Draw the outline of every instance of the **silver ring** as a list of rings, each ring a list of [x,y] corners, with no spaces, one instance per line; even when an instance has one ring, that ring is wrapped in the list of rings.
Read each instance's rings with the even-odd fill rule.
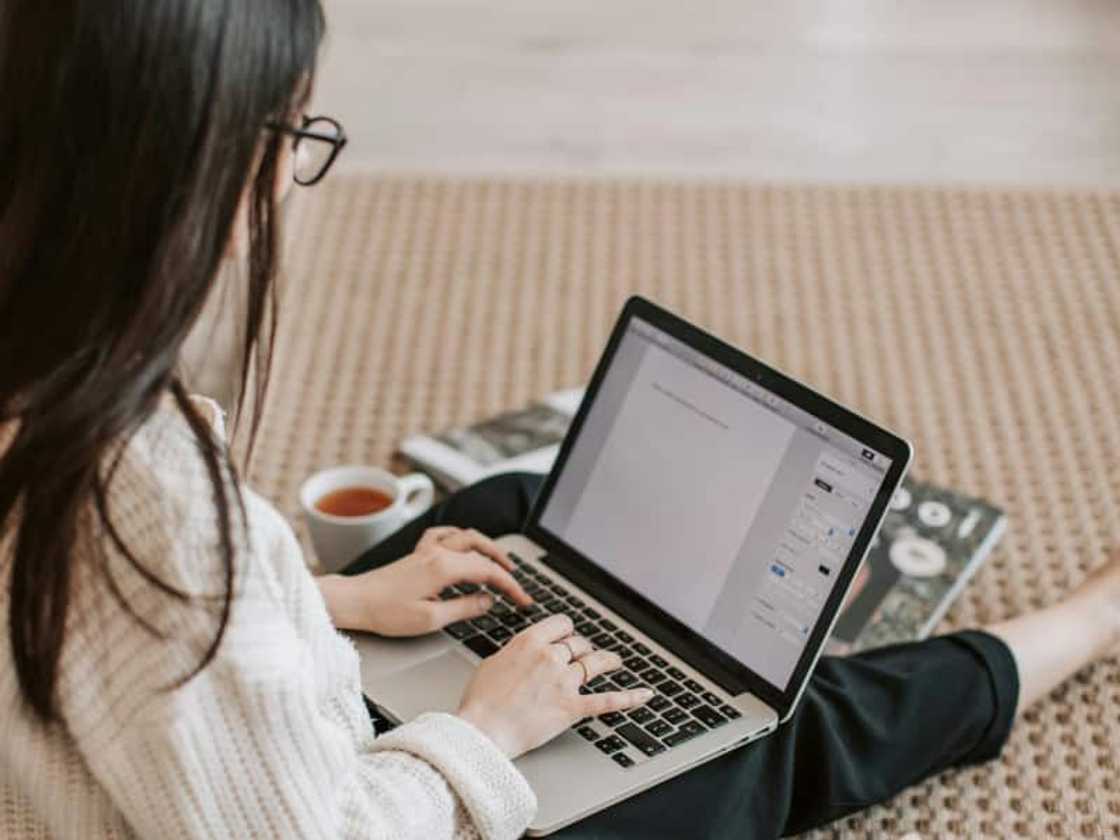
[[[575,655],[575,654],[570,645],[567,638],[558,641],[557,643],[563,646],[567,651],[569,655],[569,660],[568,664],[577,661]]]
[[[586,665],[582,659],[576,659],[572,661],[580,666],[583,676],[581,681],[581,685],[584,685],[590,681],[589,673]]]

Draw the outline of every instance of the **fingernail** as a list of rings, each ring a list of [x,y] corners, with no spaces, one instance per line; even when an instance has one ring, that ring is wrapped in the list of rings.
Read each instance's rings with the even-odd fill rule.
[[[642,702],[645,702],[649,700],[654,696],[654,692],[651,689],[645,688],[639,690],[639,696]]]
[[[481,604],[484,609],[488,610],[494,605],[494,600],[492,596],[488,594],[482,594],[479,599]]]

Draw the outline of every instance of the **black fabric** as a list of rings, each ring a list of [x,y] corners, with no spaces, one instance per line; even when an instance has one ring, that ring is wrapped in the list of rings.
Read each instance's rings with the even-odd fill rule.
[[[903,789],[950,766],[988,761],[999,753],[1012,723],[1019,691],[1017,670],[1010,651],[999,639],[977,630],[885,648],[846,658],[822,657],[793,717],[773,735],[707,763],[560,832],[555,837],[603,840],[618,838],[768,838],[804,831],[887,799]],[[438,524],[472,527],[493,536],[519,531],[542,479],[523,473],[498,476],[456,494],[358,559],[346,572],[352,574],[386,564],[411,552],[424,529]]]

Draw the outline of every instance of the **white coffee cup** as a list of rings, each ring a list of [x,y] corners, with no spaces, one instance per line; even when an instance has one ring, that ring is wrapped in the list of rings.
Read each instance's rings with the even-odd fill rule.
[[[340,569],[430,507],[434,499],[434,485],[428,476],[416,473],[400,477],[380,468],[364,466],[340,466],[317,472],[304,482],[300,490],[300,501],[321,571],[332,572]],[[341,516],[324,513],[315,506],[323,497],[335,491],[353,487],[372,488],[382,492],[394,500],[390,506],[374,513],[358,516]]]

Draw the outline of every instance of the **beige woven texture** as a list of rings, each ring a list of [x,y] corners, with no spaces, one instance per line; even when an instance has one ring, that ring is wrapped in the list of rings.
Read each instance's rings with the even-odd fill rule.
[[[624,298],[635,291],[646,295],[914,440],[914,474],[989,498],[1010,512],[1010,533],[945,621],[944,629],[978,625],[1051,603],[1101,561],[1107,545],[1120,543],[1120,197],[1116,194],[622,182],[461,181],[369,178],[336,180],[299,196],[289,227],[288,277],[273,386],[251,478],[297,521],[297,484],[315,468],[346,462],[386,464],[402,436],[475,419],[586,380]],[[952,772],[905,792],[894,800],[814,835],[879,838],[917,831],[926,837],[1120,837],[1120,667],[1111,660],[1088,669],[1020,720],[1001,760],[980,768]]]

